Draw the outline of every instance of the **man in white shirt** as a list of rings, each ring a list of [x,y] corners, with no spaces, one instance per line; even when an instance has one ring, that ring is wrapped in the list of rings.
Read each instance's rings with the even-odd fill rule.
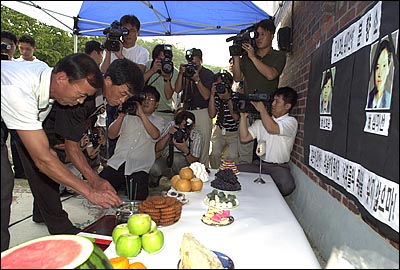
[[[97,89],[102,88],[106,84],[110,84],[110,80],[104,79],[102,74],[94,60],[84,53],[70,54],[63,58],[52,69],[43,62],[29,62],[1,61],[1,112],[2,120],[9,129],[15,129],[29,155],[25,156],[25,160],[30,159],[36,166],[37,171],[46,175],[51,179],[47,182],[42,181],[30,182],[30,186],[33,194],[44,194],[42,200],[46,201],[48,195],[42,190],[46,188],[50,191],[54,190],[58,196],[58,186],[52,180],[71,188],[87,198],[92,203],[106,208],[119,206],[121,202],[115,191],[107,181],[92,183],[88,184],[75,176],[63,165],[49,145],[49,141],[42,127],[42,123],[50,111],[55,100],[63,106],[73,106],[84,103],[86,98],[95,94]],[[80,230],[68,220],[66,212],[59,216],[63,224],[58,224],[54,231],[49,230],[51,234],[66,233],[76,233]],[[115,86],[119,96],[108,97],[108,101],[116,106],[130,95],[128,84]],[[59,197],[48,204],[57,204],[62,209]],[[5,218],[2,208],[1,219]],[[12,193],[12,189],[7,191]]]
[[[144,89],[143,96],[136,97],[122,105],[122,109],[117,118],[110,126],[108,132],[110,137],[120,137],[117,142],[114,155],[108,160],[108,166],[99,175],[109,181],[116,190],[126,187],[128,198],[132,200],[145,200],[149,193],[148,189],[149,185],[149,171],[155,161],[155,145],[160,137],[160,133],[164,126],[164,119],[154,113],[158,105],[160,98],[159,92],[152,86],[145,85]]]
[[[266,154],[261,156],[262,164],[262,172],[266,174],[270,174],[275,183],[283,196],[291,194],[295,188],[295,183],[288,164],[296,135],[298,127],[298,123],[296,119],[289,115],[290,110],[297,104],[297,92],[289,87],[283,87],[277,89],[274,94],[274,100],[272,103],[272,118],[269,114],[263,102],[250,102],[260,114],[261,119],[256,121],[249,127],[247,127],[247,113],[241,113],[239,128],[240,138],[241,142],[247,142],[257,138],[257,142],[266,141]],[[254,161],[254,164],[238,164],[238,170],[248,172],[259,172],[259,161]]]
[[[19,51],[21,54],[19,58],[15,59],[15,61],[41,61],[34,56],[34,52],[36,52],[36,43],[35,39],[31,36],[30,36],[26,34],[21,36],[18,40],[18,47]]]

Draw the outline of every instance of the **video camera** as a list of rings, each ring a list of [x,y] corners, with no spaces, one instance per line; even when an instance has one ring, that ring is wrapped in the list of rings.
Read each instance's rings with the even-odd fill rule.
[[[224,70],[220,73],[220,76],[222,80],[223,81],[217,84],[216,85],[216,93],[219,94],[223,94],[227,92],[225,91],[231,91],[230,83],[228,77],[227,72],[228,71]]]
[[[164,53],[164,57],[161,62],[162,67],[162,71],[167,74],[168,74],[172,73],[174,68],[172,60],[173,55],[172,52],[172,46],[168,44],[164,44],[164,50],[163,48]]]
[[[121,112],[128,115],[136,115],[137,103],[141,104],[145,99],[146,96],[145,93],[139,93],[129,98],[123,103],[121,109],[117,112]]]
[[[185,57],[188,62],[189,63],[184,65],[185,68],[184,77],[191,78],[192,78],[195,73],[196,69],[197,71],[197,66],[196,64],[192,62],[193,58],[193,50],[191,49],[189,50],[187,50],[186,53]]]
[[[249,113],[258,114],[258,112],[255,108],[250,102],[253,101],[261,101],[268,107],[273,99],[274,98],[270,95],[266,93],[262,93],[244,94],[236,92],[234,94],[232,98],[234,111],[239,112],[245,112]]]
[[[119,51],[120,49],[120,36],[124,36],[129,34],[129,30],[125,27],[121,27],[121,24],[116,19],[111,25],[110,27],[106,28],[103,30],[103,34],[108,36],[107,37],[106,41],[104,44],[104,48],[110,51]]]
[[[227,42],[233,41],[233,45],[229,46],[230,56],[240,56],[245,54],[246,52],[242,47],[243,42],[244,43],[248,43],[254,48],[256,48],[256,39],[259,35],[255,28],[255,24],[249,27],[240,31],[238,35],[227,38],[226,41]]]

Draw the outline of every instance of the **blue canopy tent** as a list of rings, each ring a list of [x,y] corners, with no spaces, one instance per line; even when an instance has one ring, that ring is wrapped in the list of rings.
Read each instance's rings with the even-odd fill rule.
[[[236,34],[258,21],[272,17],[250,1],[2,1],[1,4],[50,25],[58,27],[76,35],[97,36],[103,36],[103,29],[109,26],[115,20],[126,14],[136,15],[141,20],[141,36],[166,36],[189,35],[205,35]]]
[[[78,35],[88,35],[101,36],[104,28],[109,26],[114,21],[126,14],[132,14],[137,16],[141,22],[141,36],[169,36],[182,35],[237,34],[240,30],[248,27],[260,20],[271,17],[250,1],[83,1],[81,8],[75,22],[74,29],[74,33]]]
[[[77,52],[78,36],[103,36],[103,30],[115,20],[119,20],[122,15],[129,14],[137,15],[141,22],[140,35],[151,37],[194,35],[234,35],[258,21],[272,17],[251,1],[2,1],[1,4],[49,25],[55,26],[74,35],[74,52]],[[277,1],[272,1],[267,3],[273,6]]]

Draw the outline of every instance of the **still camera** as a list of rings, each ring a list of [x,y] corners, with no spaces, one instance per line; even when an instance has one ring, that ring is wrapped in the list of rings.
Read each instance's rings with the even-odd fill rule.
[[[164,47],[164,58],[161,60],[162,70],[164,73],[168,74],[172,73],[174,68],[173,65],[172,59],[173,55],[172,50],[172,46],[168,44],[165,44]]]
[[[138,94],[133,96],[129,98],[123,103],[119,112],[129,115],[136,115],[136,111],[137,109],[138,103],[140,104],[144,101],[145,97],[145,95],[144,93],[140,93]]]

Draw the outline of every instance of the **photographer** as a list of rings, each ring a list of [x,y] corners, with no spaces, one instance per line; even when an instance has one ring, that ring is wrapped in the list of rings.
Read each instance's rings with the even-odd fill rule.
[[[148,189],[149,183],[149,171],[155,160],[155,145],[164,126],[164,122],[163,118],[154,114],[155,109],[157,108],[160,96],[157,90],[151,86],[145,86],[143,96],[138,98],[134,97],[133,101],[128,100],[122,105],[122,109],[117,118],[110,126],[108,130],[109,137],[114,138],[119,137],[116,146],[114,155],[108,161],[108,166],[99,175],[108,180],[117,191],[124,187],[128,186],[126,191],[130,200],[145,200],[149,193]]]
[[[201,150],[202,138],[195,126],[195,115],[188,111],[182,110],[176,114],[174,121],[169,122],[162,132],[161,139],[156,144],[156,151],[162,151],[162,156],[156,160],[150,171],[150,185],[153,187],[158,186],[160,178],[163,176],[171,177],[174,175],[179,174],[180,169],[190,165],[191,163],[199,161],[202,149]]]
[[[217,116],[217,119],[211,140],[212,146],[212,151],[210,155],[210,166],[214,169],[218,169],[223,158],[223,153],[226,152],[224,160],[230,160],[236,163],[238,160],[238,137],[239,113],[234,111],[234,105],[232,99],[232,92],[233,78],[231,74],[227,72],[220,72],[215,75],[215,81],[213,84],[209,101],[208,112],[211,119]]]
[[[258,141],[266,141],[266,154],[261,157],[262,161],[262,173],[266,174],[270,174],[282,195],[286,196],[292,193],[295,188],[295,183],[293,177],[290,172],[289,162],[291,153],[298,128],[298,123],[295,117],[289,116],[289,112],[297,104],[297,92],[289,87],[283,87],[277,89],[274,94],[274,100],[272,103],[272,118],[263,102],[251,102],[256,109],[260,114],[262,120],[257,120],[248,128],[246,120],[247,113],[241,113],[239,126],[240,142],[247,142],[255,139]],[[258,172],[259,168],[259,161],[254,161],[253,164],[239,164],[237,170],[247,172]]]
[[[147,62],[144,77],[146,84],[149,85],[154,86],[160,94],[160,100],[159,105],[156,111],[156,115],[163,117],[166,123],[172,121],[174,117],[174,111],[176,107],[177,95],[174,91],[174,87],[178,74],[178,70],[174,66],[172,61],[173,55],[172,50],[172,46],[167,44],[158,44],[153,48],[152,55],[152,60]]]
[[[257,89],[259,93],[264,93],[271,94],[279,87],[279,78],[283,70],[286,63],[286,53],[272,49],[272,40],[273,40],[276,28],[273,21],[269,19],[262,20],[255,25],[254,29],[258,34],[254,41],[256,47],[254,47],[248,42],[242,42],[242,48],[245,53],[242,56],[238,55],[233,55],[234,62],[233,69],[233,76],[235,81],[244,81],[244,94],[253,93]],[[251,163],[253,158],[253,143],[251,142],[247,144],[240,144],[239,148],[240,162],[247,163]]]
[[[178,94],[182,92],[181,97],[181,102],[183,103],[183,107],[194,114],[198,122],[197,128],[202,136],[203,142],[202,150],[200,158],[200,162],[209,168],[209,150],[212,127],[212,122],[208,114],[208,101],[210,97],[212,84],[214,80],[214,75],[212,71],[202,66],[202,50],[194,48],[186,51],[186,56],[187,64],[181,64],[175,86],[175,90]]]

